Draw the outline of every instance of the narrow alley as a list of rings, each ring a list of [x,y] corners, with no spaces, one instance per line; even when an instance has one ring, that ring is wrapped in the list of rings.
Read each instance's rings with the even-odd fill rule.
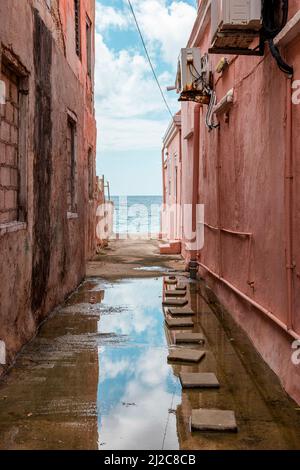
[[[300,217],[300,0],[0,0],[0,451],[35,450],[55,451],[100,450],[81,454],[86,466],[114,465],[113,456],[125,455],[125,464],[172,465],[205,465],[205,455],[212,455],[223,466],[225,453],[249,463],[242,450],[257,459],[255,450],[299,451],[279,454],[299,456],[300,449]],[[32,454],[28,452],[4,452],[9,456]],[[98,460],[95,465],[87,462],[91,455]],[[62,453],[69,458],[79,453]]]
[[[63,305],[57,308],[41,326],[37,335],[20,353],[13,368],[4,378],[0,386],[0,449],[169,449],[297,449],[300,445],[300,414],[297,406],[282,389],[276,376],[261,359],[243,333],[211,298],[210,304],[204,300],[209,292],[203,283],[189,280],[179,256],[160,257],[157,241],[127,241],[111,242],[109,248],[103,251],[95,261],[88,263],[88,277]],[[190,328],[168,328],[162,304],[166,281],[174,276],[181,285],[187,285],[188,308],[192,309],[194,326]],[[236,433],[191,432],[190,423],[191,409],[200,408],[234,409],[238,428]],[[199,364],[175,363],[168,361],[168,355],[175,350],[174,339],[179,332],[203,334],[204,344],[182,345],[180,349],[205,350],[206,356]],[[179,373],[215,373],[221,388],[205,389],[182,389]]]

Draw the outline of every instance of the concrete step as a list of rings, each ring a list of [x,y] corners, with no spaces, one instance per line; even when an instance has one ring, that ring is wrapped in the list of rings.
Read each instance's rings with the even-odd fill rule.
[[[175,299],[170,298],[168,299],[164,299],[163,301],[163,305],[166,306],[174,307],[178,306],[179,307],[183,307],[187,305],[188,305],[188,300],[184,299],[179,299],[173,298]]]
[[[220,387],[217,377],[214,373],[189,373],[181,372],[179,377],[183,388],[211,388],[215,389]]]
[[[171,255],[176,255],[181,253],[181,242],[177,240],[171,240],[165,243],[161,243],[159,246],[160,254]]]
[[[168,297],[185,297],[186,295],[186,291],[182,290],[174,289],[170,290],[165,291],[165,296]]]
[[[177,283],[176,288],[176,290],[186,291],[187,289],[187,285],[182,283]]]
[[[203,431],[232,432],[237,432],[237,425],[234,412],[227,410],[200,409],[199,409],[197,410],[192,410],[191,425],[193,430]]]
[[[166,277],[168,278],[164,278],[164,283],[167,288],[170,288],[170,290],[174,289],[175,290],[186,291],[187,289],[187,284],[182,282],[179,282],[177,278],[175,277]]]
[[[183,319],[175,318],[177,319],[170,318],[166,318],[166,323],[169,328],[178,328],[183,327],[181,328],[188,327],[193,327],[194,325],[192,318],[181,318]]]
[[[165,255],[172,254],[171,251],[171,249],[170,244],[159,244],[159,251],[161,255]]]
[[[206,352],[197,350],[189,349],[181,348],[183,349],[175,349],[170,351],[168,357],[168,361],[173,362],[184,362],[197,363],[204,359]]]
[[[202,333],[182,332],[184,333],[176,333],[175,336],[175,343],[178,344],[187,344],[192,343],[199,344],[199,343],[203,344],[205,343],[205,339]]]
[[[195,314],[196,313],[192,310],[188,308],[175,308],[169,307],[168,310],[167,310],[170,315],[175,316],[194,316]]]
[[[164,283],[168,285],[176,285],[178,282],[177,278],[174,276],[169,276],[164,278]]]

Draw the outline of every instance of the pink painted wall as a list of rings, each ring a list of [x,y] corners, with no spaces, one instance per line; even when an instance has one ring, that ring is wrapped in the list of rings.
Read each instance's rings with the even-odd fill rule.
[[[264,57],[227,56],[231,65],[221,74],[214,73],[214,84],[219,102],[232,87],[234,91],[234,103],[227,122],[220,116],[220,129],[208,132],[204,122],[206,110],[205,105],[200,112],[200,122],[198,203],[205,204],[205,247],[198,253],[199,273],[215,291],[221,301],[247,333],[262,356],[279,377],[284,387],[293,398],[300,403],[300,367],[291,362],[293,337],[300,337],[300,248],[296,238],[300,228],[300,207],[297,189],[300,182],[300,105],[292,104],[292,167],[290,175],[286,175],[286,163],[288,155],[288,123],[291,83],[277,67],[267,50]],[[193,104],[181,103],[182,125],[182,204],[189,203],[192,197],[193,149]],[[288,180],[285,176],[292,176],[292,204],[291,208],[292,224],[292,318],[289,318],[287,272]],[[203,0],[190,40],[188,46],[198,46],[203,53],[207,51],[210,44],[210,18],[205,29],[199,30],[201,20],[201,7],[208,2]],[[300,79],[300,34],[281,49],[289,63],[293,64],[295,71],[294,80]],[[290,18],[300,10],[300,0],[290,1]],[[243,294],[273,315],[273,320],[241,296]],[[222,56],[210,55],[213,71]],[[249,251],[249,236],[240,236],[234,232],[252,234],[252,245]],[[284,330],[284,326],[289,324],[294,336]],[[183,255],[188,261],[189,253],[185,250],[183,242]]]

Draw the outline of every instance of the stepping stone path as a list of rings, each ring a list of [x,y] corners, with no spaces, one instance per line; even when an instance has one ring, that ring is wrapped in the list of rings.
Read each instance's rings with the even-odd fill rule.
[[[215,374],[213,373],[185,373],[181,372],[180,375],[180,380],[183,388],[219,388],[220,386],[217,378]]]
[[[176,333],[175,336],[175,342],[176,344],[189,343],[198,343],[196,344],[202,343],[202,345],[205,341],[203,334],[199,333],[195,333],[186,332],[182,333]]]
[[[174,306],[183,307],[187,305],[188,304],[188,300],[184,299],[169,298],[164,300],[163,303],[164,306]]]
[[[173,289],[175,290],[169,290],[165,291],[165,296],[168,297],[184,297],[186,296],[186,292],[181,290]]]
[[[168,308],[168,312],[170,315],[177,316],[194,316],[195,314],[195,312],[190,309],[186,309],[172,308]]]
[[[235,432],[237,431],[237,425],[234,412],[232,411],[221,410],[203,409],[196,410],[192,410],[191,425],[192,429],[200,431]]]
[[[180,318],[175,319],[171,318],[166,318],[166,322],[168,326],[168,327],[172,328],[185,327],[193,327],[194,325],[192,318],[186,318],[178,319]]]
[[[164,279],[164,283],[167,288],[163,302],[164,307],[170,307],[166,309],[167,314],[184,318],[172,318],[166,317],[166,324],[171,328],[176,328],[193,327],[194,323],[191,317],[196,313],[189,308],[185,308],[188,304],[188,300],[179,297],[185,297],[187,290],[187,285],[177,280],[176,276],[169,276]],[[234,411],[228,410],[204,409],[193,409],[191,419],[191,429],[204,432],[237,432],[238,430]],[[214,373],[190,373],[180,372],[180,379],[182,387],[186,389],[216,389],[220,387],[219,381]],[[168,362],[198,363],[205,358],[207,352],[185,348],[179,348],[170,351],[168,357]],[[203,334],[190,332],[175,332],[175,344],[203,344],[205,341]]]
[[[168,359],[169,361],[178,362],[186,362],[197,363],[201,361],[205,356],[205,351],[201,351],[190,349],[177,349],[169,351]]]

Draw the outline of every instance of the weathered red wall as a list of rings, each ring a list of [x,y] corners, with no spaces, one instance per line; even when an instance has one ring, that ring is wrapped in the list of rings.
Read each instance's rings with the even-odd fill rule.
[[[199,271],[240,325],[244,328],[263,357],[278,375],[288,393],[300,403],[300,365],[294,365],[291,361],[293,337],[262,312],[243,299],[221,280],[219,276],[267,310],[284,325],[288,325],[287,259],[287,197],[286,192],[287,176],[293,176],[292,228],[293,266],[292,272],[293,292],[292,305],[293,315],[291,327],[294,331],[294,337],[300,336],[299,264],[300,250],[297,238],[300,227],[299,199],[296,194],[300,172],[300,105],[292,104],[292,154],[293,160],[292,175],[286,175],[288,104],[291,83],[278,68],[267,49],[264,57],[227,56],[231,64],[221,75],[214,72],[214,83],[219,101],[232,87],[234,91],[234,103],[227,122],[220,116],[220,129],[209,132],[204,124],[206,109],[204,105],[200,115],[200,166],[198,192],[198,203],[205,204],[205,245],[198,255],[199,262],[218,276],[211,275],[207,269],[201,267]],[[193,167],[193,104],[183,103],[181,108],[182,120],[182,203],[190,203],[192,196],[191,184]],[[299,35],[281,49],[288,62],[293,64],[295,71],[294,80],[300,79],[300,37]],[[202,18],[198,17],[188,45],[200,47],[202,53],[207,52],[210,42],[210,20],[202,33],[196,34]],[[252,247],[249,253],[249,237],[216,230],[220,228],[233,232],[252,233]],[[290,1],[290,19],[300,8],[300,0]],[[222,56],[210,55],[213,72]],[[188,261],[189,255],[183,245],[183,254]]]
[[[95,156],[96,134],[93,100],[92,81],[86,76],[85,43],[85,10],[94,24],[95,6],[93,0],[81,1],[82,37],[82,61],[76,57],[74,42],[71,49],[70,29],[74,22],[73,0],[58,1],[52,0],[52,10],[47,9],[46,2],[36,1],[0,0],[0,43],[10,49],[29,73],[28,113],[26,117],[27,133],[27,193],[28,197],[26,226],[11,233],[0,232],[0,339],[6,343],[8,364],[10,364],[19,348],[33,336],[40,321],[80,283],[85,273],[85,262],[93,248],[95,209],[95,202],[88,203],[88,149],[92,148]],[[77,191],[78,209],[76,218],[67,218],[66,171],[66,157],[67,113],[68,109],[77,115]],[[48,97],[39,99],[39,89]],[[42,77],[46,70],[49,76]],[[88,224],[92,227],[88,233]],[[49,103],[50,109],[44,103]]]

